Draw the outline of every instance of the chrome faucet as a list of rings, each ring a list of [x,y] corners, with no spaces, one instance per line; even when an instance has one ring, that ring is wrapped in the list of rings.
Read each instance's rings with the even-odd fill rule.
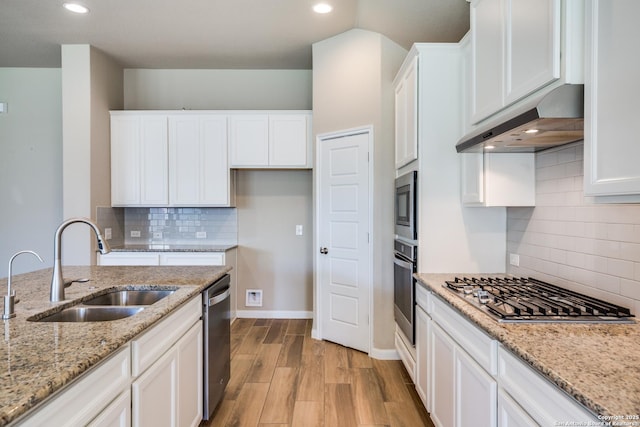
[[[30,250],[24,250],[16,253],[10,258],[8,265],[7,288],[7,296],[4,297],[4,312],[2,318],[6,320],[15,317],[14,309],[15,293],[16,292],[11,290],[12,270],[12,265],[13,261],[17,256],[22,254],[29,253],[33,255],[43,262],[42,258],[35,252]]]
[[[97,225],[88,219],[84,218],[72,218],[63,222],[57,229],[55,233],[54,246],[54,266],[50,290],[50,302],[57,302],[65,300],[64,287],[64,282],[61,265],[61,240],[62,234],[66,227],[74,223],[84,223],[90,226],[95,233],[97,238],[98,248],[101,254],[108,254],[110,250],[109,246],[103,238]]]

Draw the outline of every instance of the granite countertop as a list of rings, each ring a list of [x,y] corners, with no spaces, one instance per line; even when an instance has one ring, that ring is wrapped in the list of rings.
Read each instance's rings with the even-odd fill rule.
[[[640,324],[599,324],[533,323],[511,324],[499,323],[488,315],[448,291],[442,286],[446,280],[452,280],[456,274],[419,274],[415,275],[419,283],[447,302],[465,317],[524,361],[595,414],[612,416],[619,415],[640,415]]]
[[[0,349],[0,426],[15,420],[113,353],[143,331],[199,293],[210,284],[224,275],[231,267],[191,266],[186,267],[160,266],[147,267],[127,266],[77,267],[63,266],[64,279],[90,279],[85,283],[75,282],[65,290],[67,300],[56,303],[49,302],[49,291],[52,269],[12,276],[12,289],[16,291],[15,317],[4,321],[4,337]],[[89,295],[113,288],[141,288],[158,285],[178,289],[173,294],[146,308],[141,312],[125,319],[105,322],[63,323],[32,322],[26,319],[32,316],[60,310]],[[6,289],[6,279],[0,279],[0,289]]]
[[[203,244],[199,245],[173,244],[141,244],[139,245],[126,245],[113,247],[110,247],[111,251],[116,252],[224,252],[232,249],[237,248],[237,244],[227,244],[219,245]]]

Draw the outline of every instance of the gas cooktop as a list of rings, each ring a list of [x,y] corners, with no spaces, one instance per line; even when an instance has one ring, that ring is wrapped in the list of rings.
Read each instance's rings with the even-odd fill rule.
[[[635,323],[629,309],[531,278],[503,277],[456,278],[452,281],[446,281],[445,287],[450,291],[488,314],[500,322],[563,322],[586,323]]]

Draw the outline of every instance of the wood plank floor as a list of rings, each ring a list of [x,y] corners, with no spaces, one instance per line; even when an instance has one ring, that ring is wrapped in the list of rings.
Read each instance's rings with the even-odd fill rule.
[[[232,324],[231,347],[231,378],[222,401],[210,421],[201,423],[201,427],[225,426],[278,427],[333,427],[374,426],[405,427],[434,426],[420,401],[410,378],[400,361],[383,361],[369,358],[366,354],[329,342],[310,338],[311,320],[263,319],[238,319]]]

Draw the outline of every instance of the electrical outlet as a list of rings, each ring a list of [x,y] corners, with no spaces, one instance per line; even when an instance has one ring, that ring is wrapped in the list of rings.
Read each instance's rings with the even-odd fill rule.
[[[105,228],[105,236],[104,236],[106,240],[108,240],[112,239],[112,229],[110,228]]]
[[[510,265],[518,267],[519,265],[519,255],[517,254],[510,254]]]
[[[206,231],[198,231],[200,232],[196,232],[196,238],[203,239],[207,237],[207,235]]]
[[[303,225],[296,225],[296,235],[298,236],[302,236],[303,234]]]
[[[262,306],[262,290],[256,289],[247,289],[246,292],[246,297],[245,306],[249,306],[260,307]]]
[[[140,231],[138,230],[131,230],[130,235],[132,237],[138,237],[138,239],[141,235]]]

